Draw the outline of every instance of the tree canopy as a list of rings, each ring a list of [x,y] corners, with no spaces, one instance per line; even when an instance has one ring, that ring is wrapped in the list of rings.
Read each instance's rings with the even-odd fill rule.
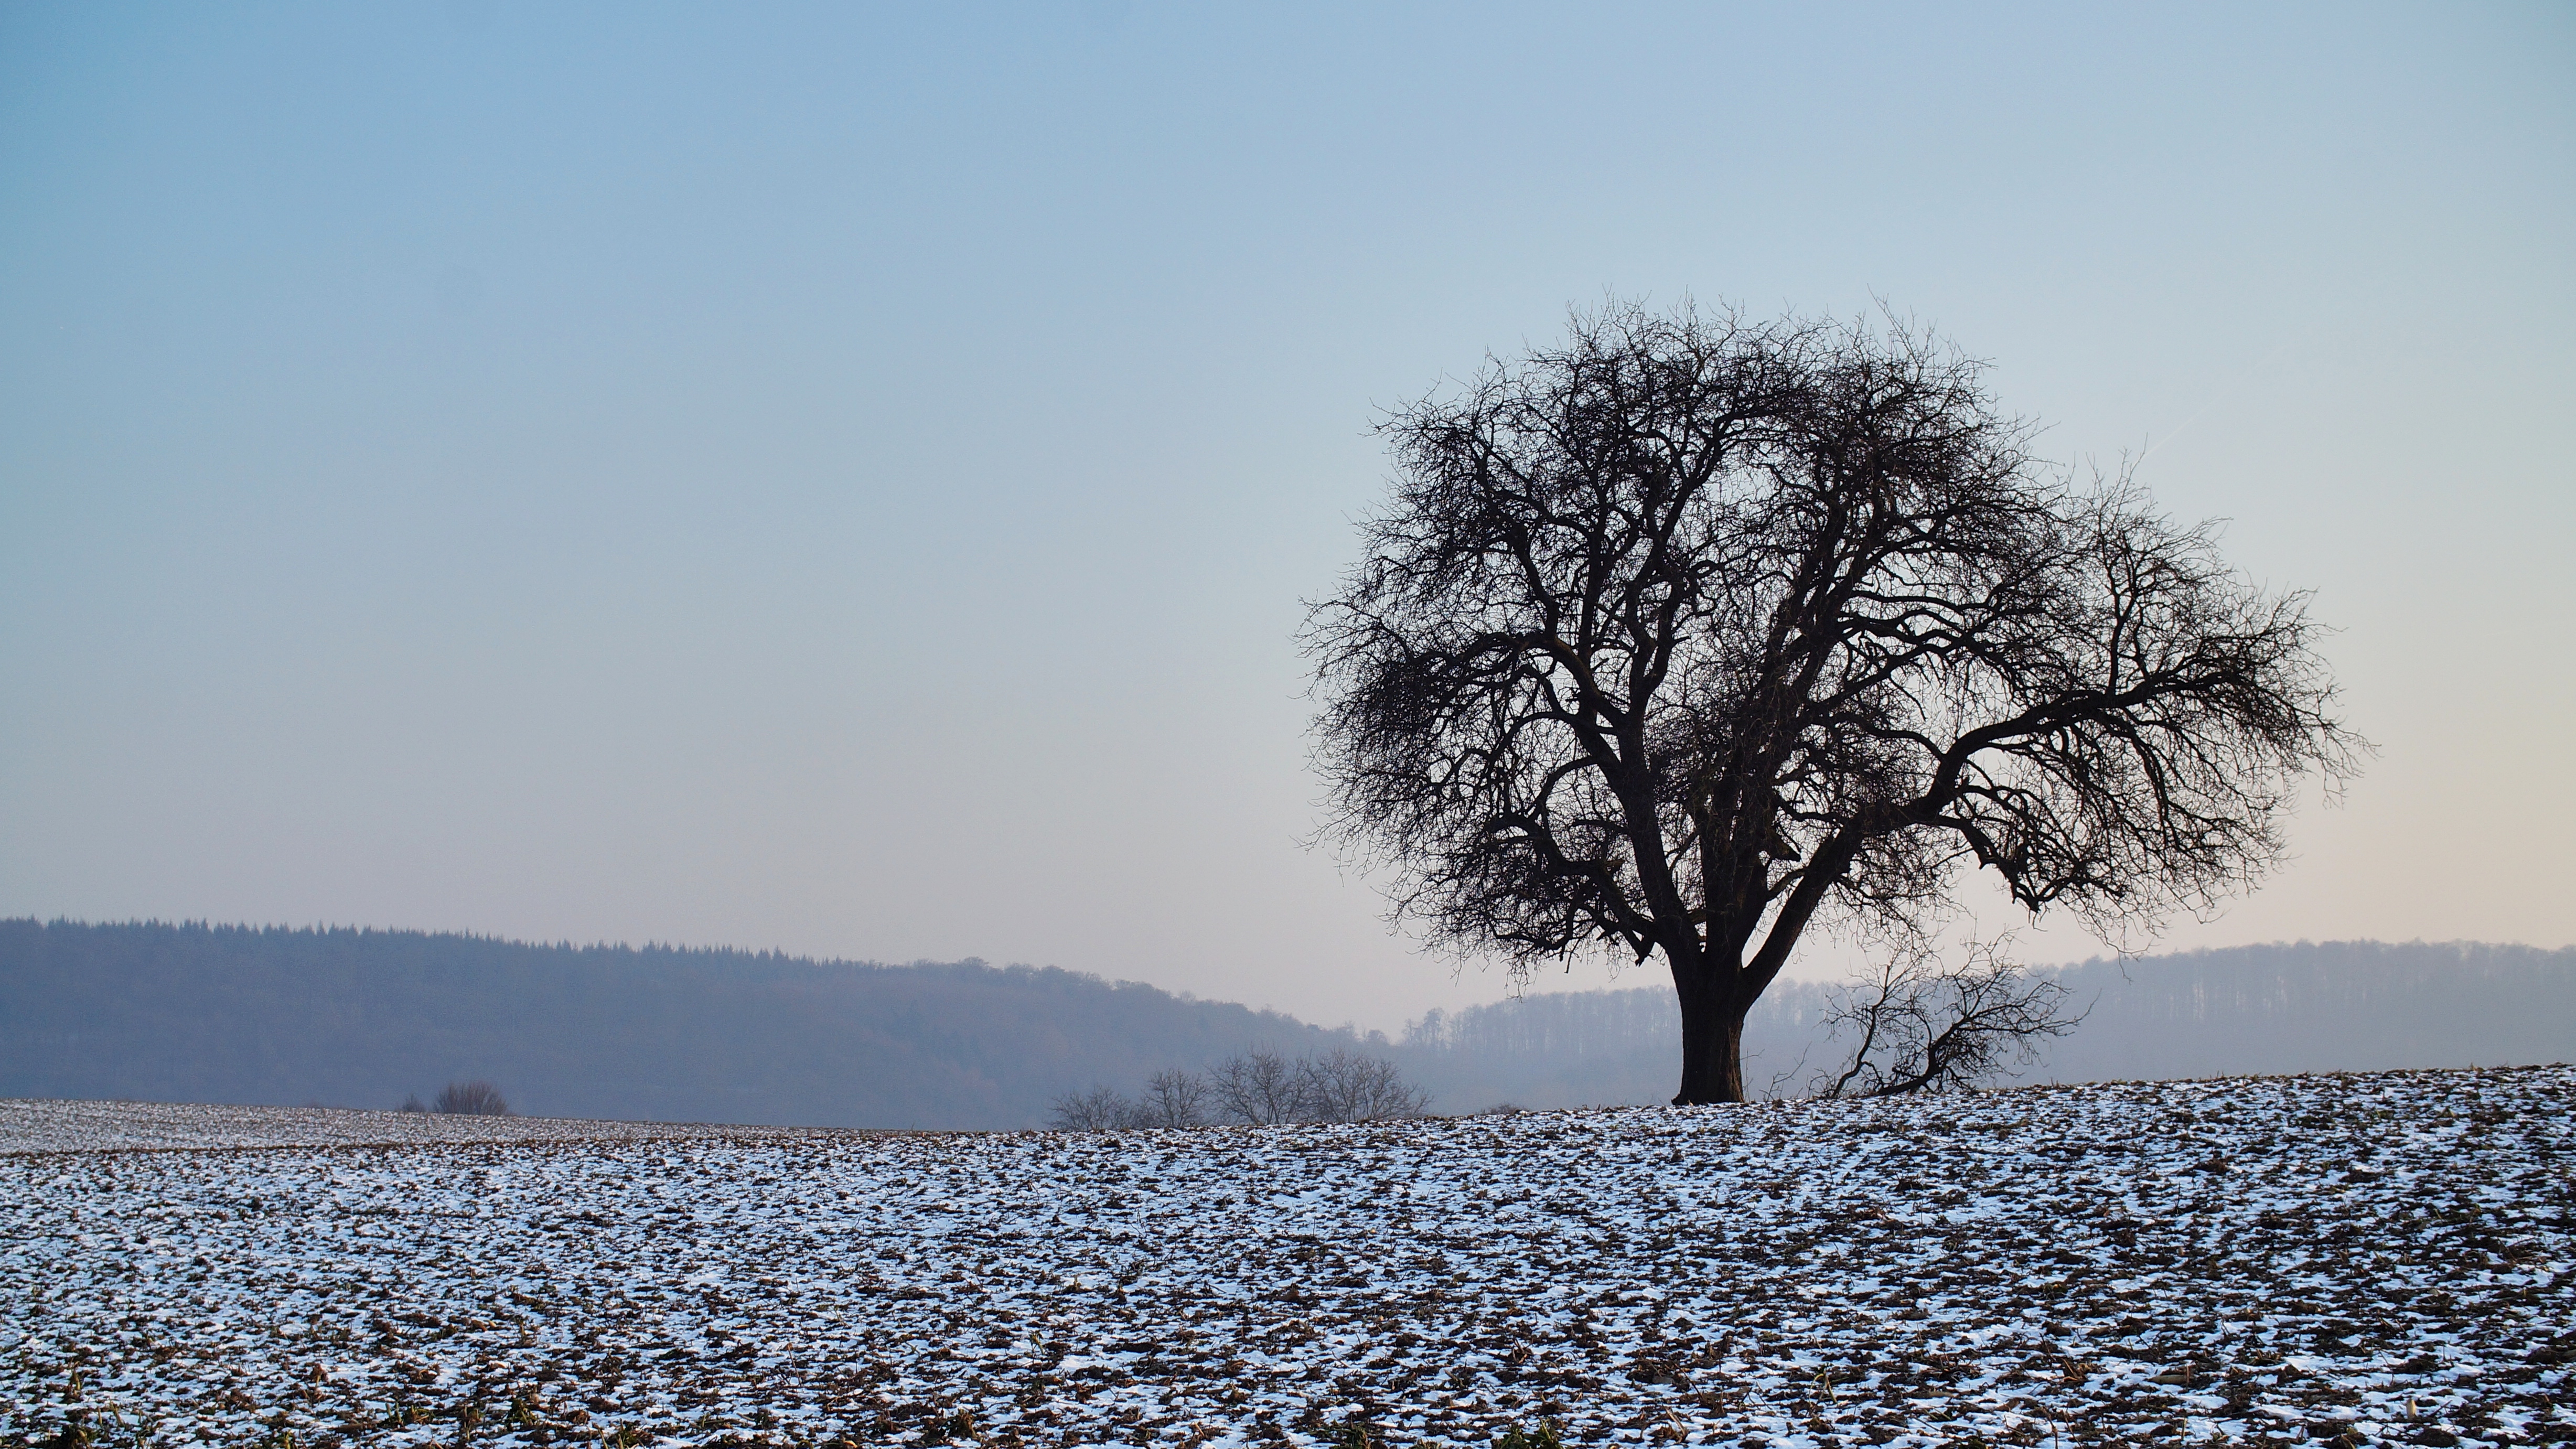
[[[1339,802],[1332,833],[1362,856],[1392,867],[1394,908],[1444,944],[1527,966],[1596,947],[1669,963],[1685,1018],[1681,1102],[1742,1100],[1741,1018],[1820,921],[1918,944],[1941,920],[1961,867],[1991,870],[2028,911],[2068,910],[2106,934],[2206,905],[2256,880],[2282,851],[2281,818],[2310,774],[2344,775],[2362,746],[2343,723],[2304,594],[2265,592],[2224,564],[2210,527],[2171,523],[2127,476],[2086,477],[2034,457],[2029,426],[1997,410],[1975,361],[1911,329],[1620,305],[1573,319],[1569,338],[1395,410],[1383,424],[1397,470],[1392,501],[1364,523],[1365,556],[1307,621],[1318,686],[1317,759]]]

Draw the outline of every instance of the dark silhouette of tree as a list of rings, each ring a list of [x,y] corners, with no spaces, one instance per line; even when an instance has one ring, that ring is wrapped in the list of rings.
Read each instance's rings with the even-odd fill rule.
[[[499,1089],[488,1080],[475,1079],[447,1083],[433,1100],[431,1111],[448,1114],[510,1116],[511,1109]]]
[[[1574,318],[1569,340],[1398,409],[1382,424],[1399,471],[1393,502],[1366,524],[1366,557],[1307,621],[1318,686],[1317,758],[1340,806],[1327,836],[1393,873],[1393,909],[1454,950],[1498,953],[1518,971],[1594,947],[1667,962],[1684,1018],[1679,1104],[1743,1100],[1742,1021],[1812,925],[1828,920],[1904,949],[1930,937],[1961,864],[1990,869],[2029,912],[2065,909],[2110,936],[2251,884],[2282,849],[2278,821],[2311,771],[2339,780],[2363,746],[2341,723],[2304,594],[2268,595],[2223,565],[2209,529],[2170,523],[2125,478],[2077,480],[2031,457],[2028,427],[1998,414],[1972,361],[1908,330],[1620,307]]]

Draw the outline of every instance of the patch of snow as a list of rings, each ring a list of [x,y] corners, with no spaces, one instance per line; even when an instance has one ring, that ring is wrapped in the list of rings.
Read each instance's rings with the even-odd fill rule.
[[[1397,1443],[1488,1445],[1505,1427],[1559,1421],[1568,1444],[1765,1442],[1775,1449],[2153,1438],[2511,1444],[2569,1440],[2576,1272],[2569,1212],[2576,1069],[2550,1068],[2025,1089],[1966,1097],[1773,1108],[1617,1109],[1368,1125],[1099,1134],[875,1134],[94,1103],[0,1103],[0,1444],[49,1439],[76,1417],[102,1441],[425,1445],[810,1443],[1317,1444],[1359,1419]]]

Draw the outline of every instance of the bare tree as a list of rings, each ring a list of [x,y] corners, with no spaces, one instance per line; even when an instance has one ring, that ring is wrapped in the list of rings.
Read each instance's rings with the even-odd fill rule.
[[[1142,1099],[1134,1105],[1138,1125],[1160,1128],[1188,1128],[1206,1125],[1206,1105],[1209,1092],[1207,1081],[1197,1073],[1179,1069],[1166,1069],[1149,1077]]]
[[[1378,1121],[1420,1115],[1427,1108],[1428,1096],[1408,1083],[1392,1061],[1338,1047],[1325,1056],[1290,1059],[1265,1049],[1242,1053],[1218,1063],[1205,1077],[1205,1088],[1218,1113],[1228,1120],[1253,1125],[1272,1125],[1297,1121],[1330,1122]]]
[[[499,1089],[486,1079],[449,1082],[436,1096],[430,1106],[433,1112],[450,1114],[504,1116],[511,1115],[511,1109]]]
[[[1302,1115],[1324,1122],[1382,1121],[1423,1115],[1428,1103],[1427,1095],[1407,1083],[1393,1061],[1337,1048],[1324,1057],[1301,1059]]]
[[[1306,638],[1318,674],[1317,760],[1341,807],[1327,836],[1393,873],[1393,910],[1459,952],[1497,953],[1518,972],[1590,948],[1667,963],[1682,1009],[1681,1103],[1743,1100],[1742,1021],[1813,924],[1830,920],[1903,951],[1938,926],[1960,868],[1991,870],[2027,911],[2065,910],[2115,938],[2253,884],[2281,852],[2280,819],[2312,773],[2339,781],[2366,746],[2343,725],[2303,594],[2269,595],[2223,564],[2210,528],[2174,525],[2130,483],[2054,472],[2029,453],[2030,428],[1997,412],[1974,362],[1908,330],[1618,307],[1574,318],[1569,340],[1398,409],[1383,423],[1399,471],[1395,497],[1366,527],[1366,555],[1333,596],[1311,606]]]
[[[1059,1130],[1088,1131],[1121,1129],[1136,1125],[1137,1105],[1128,1101],[1106,1084],[1096,1086],[1087,1093],[1068,1093],[1055,1099],[1051,1126]]]
[[[1823,1017],[1831,1040],[1851,1040],[1851,1057],[1838,1072],[1820,1073],[1813,1086],[1817,1096],[1882,1096],[1958,1089],[2037,1061],[2046,1042],[2073,1031],[2086,1013],[2071,1010],[2071,993],[2055,979],[2031,976],[2005,955],[2006,940],[1969,944],[1964,962],[1947,967],[1929,946],[1902,954],[1883,967],[1875,979],[1839,993]]]
[[[1215,1117],[1255,1126],[1304,1121],[1329,1122],[1377,1121],[1419,1115],[1426,1109],[1427,1096],[1410,1085],[1390,1060],[1338,1048],[1326,1056],[1289,1058],[1268,1050],[1251,1050],[1223,1060],[1204,1074],[1176,1068],[1154,1074],[1140,1099],[1129,1100],[1105,1085],[1057,1098],[1052,1124],[1062,1130],[1198,1127]]]
[[[1209,1090],[1215,1107],[1227,1119],[1251,1125],[1272,1125],[1298,1120],[1305,1112],[1305,1086],[1300,1065],[1274,1052],[1256,1049],[1235,1055],[1217,1064],[1208,1074]]]

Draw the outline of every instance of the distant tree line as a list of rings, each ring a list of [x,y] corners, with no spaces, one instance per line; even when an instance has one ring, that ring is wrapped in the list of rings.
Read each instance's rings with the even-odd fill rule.
[[[1368,1037],[1226,1002],[1188,1000],[1154,987],[1057,969],[967,962],[884,965],[727,950],[522,943],[460,934],[151,923],[93,924],[0,918],[0,1096],[388,1107],[448,1080],[505,1083],[511,1108],[550,1116],[788,1125],[1009,1130],[1041,1126],[1067,1086],[1103,1079],[1130,1088],[1132,1062],[1199,1066],[1257,1046],[1299,1055],[1372,1048]]]
[[[1669,986],[1536,994],[1422,1016],[1394,1040],[1065,971],[979,964],[870,966],[744,952],[552,946],[410,932],[45,922],[0,918],[0,1096],[391,1107],[430,1082],[507,1084],[510,1109],[567,1117],[899,1128],[1022,1129],[1046,1124],[1069,1089],[1104,1082],[1120,1100],[1153,1099],[1162,1114],[1222,1122],[1278,1117],[1299,1058],[1377,1057],[1438,1112],[1666,1101],[1681,1021]],[[2027,1079],[2065,1081],[2547,1062],[2576,1058],[2576,948],[2339,942],[2244,947],[2028,972],[2088,1016],[2039,1060],[2002,1063]],[[1806,1096],[1865,1036],[1836,1021],[1890,983],[1871,1059],[1897,1081],[1920,1074],[1931,1058],[1909,1066],[1906,982],[1791,982],[1768,990],[1745,1019],[1745,1072],[1759,1091]],[[1217,1067],[1256,1052],[1279,1058],[1270,1107],[1236,1113],[1213,1094]],[[1202,1083],[1196,1103],[1142,1079],[1145,1063]]]
[[[1392,1060],[1336,1047],[1328,1053],[1290,1058],[1261,1048],[1232,1055],[1202,1072],[1168,1068],[1149,1077],[1141,1094],[1130,1099],[1105,1084],[1057,1098],[1051,1124],[1061,1130],[1188,1128],[1217,1124],[1276,1125],[1294,1122],[1341,1123],[1390,1120],[1421,1116],[1428,1110],[1428,1095],[1408,1082]]]

